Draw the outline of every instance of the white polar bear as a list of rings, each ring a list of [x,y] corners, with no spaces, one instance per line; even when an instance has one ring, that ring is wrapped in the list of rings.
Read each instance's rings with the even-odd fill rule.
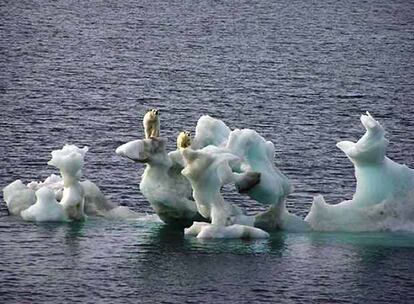
[[[159,110],[155,109],[152,109],[149,111],[144,115],[143,124],[145,132],[145,138],[148,139],[154,137],[159,137],[160,135],[160,127],[159,114]]]
[[[177,138],[177,149],[181,150],[191,146],[191,133],[188,131],[184,131],[180,132]]]

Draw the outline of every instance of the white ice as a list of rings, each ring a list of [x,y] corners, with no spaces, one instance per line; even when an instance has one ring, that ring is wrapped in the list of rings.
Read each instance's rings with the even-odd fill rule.
[[[184,230],[185,235],[190,236],[195,236],[200,239],[209,239],[216,238],[214,239],[233,238],[240,238],[255,239],[268,238],[269,234],[261,229],[245,225],[235,224],[228,226],[215,225],[203,222],[195,222],[192,226]]]
[[[223,226],[227,226],[235,224],[249,224],[252,226],[254,221],[251,217],[245,216],[239,207],[225,202],[221,192],[222,187],[227,184],[236,182],[239,176],[233,172],[229,163],[237,161],[238,157],[229,153],[207,153],[202,150],[198,151],[187,148],[182,151],[186,164],[185,168],[180,172],[190,181],[193,191],[193,197],[196,203],[197,209],[203,217],[210,220],[213,225]]]
[[[274,146],[271,142],[264,140],[256,131],[245,129],[232,131],[221,121],[206,115],[200,118],[197,124],[195,138],[190,148],[182,149],[168,153],[165,150],[165,139],[155,138],[131,141],[121,146],[116,150],[117,154],[138,162],[147,163],[140,185],[140,189],[162,220],[168,223],[181,221],[190,224],[198,218],[203,218],[216,227],[226,227],[234,225],[255,226],[269,231],[279,229],[298,231],[309,230],[309,225],[304,220],[288,212],[285,206],[285,198],[291,193],[292,188],[288,180],[274,164]],[[256,216],[246,216],[241,208],[223,199],[220,188],[229,183],[234,184],[239,193],[245,193],[269,209]],[[221,230],[209,229],[211,236],[213,231],[217,231],[217,237],[222,237]]]
[[[46,178],[43,182],[32,181],[27,184],[27,187],[35,191],[41,188],[42,187],[46,187],[53,190],[55,193],[56,198],[59,202],[61,200],[63,192],[63,180],[60,176],[53,174],[50,175],[50,176]]]
[[[344,152],[354,165],[357,184],[355,193],[352,200],[347,200],[335,205],[327,204],[322,196],[315,197],[310,211],[305,220],[310,223],[313,229],[319,231],[371,231],[394,230],[404,230],[408,227],[413,227],[414,219],[414,171],[406,166],[398,164],[385,156],[386,149],[388,142],[384,136],[384,128],[368,113],[361,116],[361,121],[366,130],[366,132],[357,143],[346,141],[339,142],[337,146]]]
[[[266,140],[255,131],[250,129],[232,130],[221,121],[208,116],[202,116],[197,123],[195,139],[191,146],[166,153],[166,139],[156,137],[131,141],[119,147],[115,153],[137,162],[144,163],[146,167],[139,188],[163,222],[191,227],[185,230],[185,235],[193,235],[199,238],[259,238],[268,237],[268,232],[279,229],[290,231],[358,231],[411,230],[414,225],[414,170],[390,160],[385,154],[388,143],[384,136],[384,128],[368,113],[360,117],[366,132],[358,142],[343,141],[336,144],[354,164],[357,187],[352,199],[335,205],[327,204],[322,196],[315,197],[311,210],[304,220],[288,211],[285,204],[286,199],[293,189],[288,179],[275,165],[275,148],[273,143]],[[66,145],[62,149],[53,151],[49,164],[60,170],[60,176],[52,175],[42,182],[31,182],[26,186],[18,179],[3,189],[3,196],[10,213],[31,221],[52,221],[83,220],[90,214],[115,218],[140,218],[137,213],[108,201],[98,187],[89,180],[81,181],[84,158],[88,148],[81,149],[72,145]],[[225,201],[221,191],[226,184],[233,184],[240,193],[244,193],[264,206],[267,210],[258,214],[247,216],[241,208],[231,202]]]
[[[269,206],[267,211],[257,214],[254,225],[267,231],[270,231],[279,229],[291,231],[304,231],[309,230],[309,225],[300,218],[288,211],[285,204],[286,197],[292,192],[293,188],[288,179],[275,165],[275,148],[273,142],[267,141],[254,130],[246,129],[236,129],[231,132],[226,146],[227,150],[241,158],[243,164],[242,169],[260,173],[260,182],[246,192],[250,197],[265,206]]]
[[[84,205],[85,201],[84,198],[85,194],[80,182],[81,176],[82,178],[81,172],[84,162],[84,156],[88,150],[87,146],[81,149],[74,145],[66,145],[61,149],[52,151],[52,159],[47,163],[59,169],[63,180],[63,189],[62,198],[60,202],[61,205],[70,219],[75,220],[82,220],[86,218],[86,215],[84,211]]]
[[[291,231],[306,231],[310,229],[309,224],[299,217],[291,213],[286,209],[285,202],[286,197],[292,192],[292,187],[286,176],[274,164],[275,152],[274,144],[266,140],[255,131],[248,129],[238,129],[228,132],[228,128],[224,128],[222,122],[209,116],[202,116],[197,124],[196,130],[201,130],[205,127],[212,128],[218,130],[217,139],[204,140],[203,135],[207,133],[211,137],[208,132],[196,132],[196,136],[202,142],[218,142],[220,146],[216,147],[208,146],[201,150],[210,153],[230,153],[239,159],[239,168],[233,165],[232,168],[233,172],[254,172],[260,174],[260,180],[258,184],[246,190],[243,184],[247,179],[235,183],[238,190],[245,193],[263,205],[268,207],[267,211],[257,214],[255,218],[254,226],[270,231],[280,229]]]
[[[92,182],[88,180],[80,181],[81,177],[81,170],[84,163],[84,157],[87,151],[87,147],[81,149],[73,145],[67,145],[59,150],[52,151],[52,158],[48,163],[60,169],[61,176],[53,174],[45,179],[43,182],[33,181],[25,185],[19,180],[14,181],[3,189],[3,196],[10,214],[15,215],[21,215],[23,219],[33,221],[47,221],[83,220],[89,215],[102,216],[110,218],[138,218],[139,215],[126,207],[116,205],[108,200],[97,186]],[[44,195],[40,197],[37,194],[40,189],[49,189],[54,195],[54,199],[58,202],[60,207],[64,210],[65,217],[61,217],[51,200]],[[48,214],[46,206],[50,207],[50,211]],[[44,211],[44,215],[40,214]]]
[[[47,222],[60,222],[67,221],[68,218],[61,204],[59,204],[55,197],[55,194],[53,190],[44,186],[35,192],[37,200],[36,200],[35,204],[26,209],[21,212],[21,216],[24,220],[28,221]]]
[[[140,184],[140,189],[143,194],[148,200],[156,213],[165,222],[171,224],[190,225],[193,221],[202,219],[192,198],[192,192],[190,184],[181,174],[183,167],[183,161],[179,151],[174,151],[167,154],[165,147],[165,139],[154,137],[149,139],[135,140],[127,143],[117,148],[116,153],[121,156],[128,158],[136,162],[146,163],[146,166]]]
[[[26,187],[21,180],[17,180],[7,185],[3,190],[3,198],[6,203],[8,210],[11,215],[20,215],[21,211],[25,210],[33,204],[34,204],[36,200],[35,191]]]
[[[197,123],[195,135],[192,145],[191,145],[193,149],[200,149],[206,147],[210,145],[215,146],[220,146],[225,144],[231,131],[229,127],[224,124],[221,120],[215,119],[207,115],[202,115]]]

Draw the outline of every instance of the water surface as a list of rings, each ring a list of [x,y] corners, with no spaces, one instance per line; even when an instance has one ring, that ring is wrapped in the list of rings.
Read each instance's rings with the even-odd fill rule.
[[[413,168],[414,101],[414,5],[409,1],[204,1],[18,1],[4,0],[0,4],[0,187],[20,178],[25,182],[44,179],[56,170],[46,165],[51,151],[67,143],[90,146],[83,175],[97,184],[111,200],[144,213],[152,210],[137,188],[143,167],[116,156],[114,151],[120,144],[143,136],[141,121],[146,109],[156,107],[161,110],[162,135],[167,138],[171,149],[180,130],[193,130],[200,114],[208,114],[221,119],[232,128],[253,128],[276,145],[276,164],[291,180],[295,188],[287,203],[291,211],[301,216],[307,215],[314,194],[322,193],[330,204],[351,198],[355,184],[352,165],[335,145],[338,140],[356,140],[364,133],[358,116],[368,109],[382,124],[388,133],[390,158]],[[154,221],[123,222],[91,219],[86,222],[59,225],[25,223],[8,216],[3,203],[0,208],[0,303],[60,303],[64,302],[117,303],[200,303],[223,302],[231,303],[276,302],[352,303],[387,302],[409,303],[414,301],[413,235],[405,233],[351,234],[273,234],[270,240],[250,241],[197,241]],[[264,208],[226,188],[226,198],[254,213]]]

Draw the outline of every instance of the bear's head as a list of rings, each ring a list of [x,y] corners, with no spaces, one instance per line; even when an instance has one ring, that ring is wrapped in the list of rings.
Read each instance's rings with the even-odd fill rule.
[[[158,117],[160,113],[158,109],[150,109],[150,110],[146,112],[150,115],[151,119],[154,119]]]

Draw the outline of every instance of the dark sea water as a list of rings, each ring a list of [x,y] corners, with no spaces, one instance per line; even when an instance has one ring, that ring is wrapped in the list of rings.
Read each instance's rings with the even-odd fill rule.
[[[95,182],[112,201],[144,213],[153,212],[137,187],[144,167],[122,159],[113,152],[122,143],[143,137],[142,118],[148,107],[161,109],[161,134],[169,140],[169,148],[174,149],[176,135],[183,129],[193,130],[200,115],[207,114],[221,119],[232,128],[253,128],[276,145],[276,165],[288,176],[295,188],[287,203],[290,210],[303,217],[308,213],[313,196],[321,192],[330,204],[351,198],[355,185],[352,165],[335,145],[338,140],[357,140],[364,132],[358,117],[367,110],[385,126],[390,144],[388,154],[395,161],[414,167],[414,3],[408,0],[386,1],[300,1],[290,0],[264,1],[23,1],[1,0],[0,6],[0,188],[17,179],[24,181],[40,180],[57,171],[47,165],[51,151],[67,143],[90,147],[84,168],[84,177]],[[274,233],[269,240],[230,240],[200,241],[149,219],[138,221],[114,221],[91,218],[84,223],[56,224],[32,224],[9,216],[1,198],[0,217],[0,303],[374,303],[414,303],[414,233]],[[226,198],[253,213],[264,209],[259,205],[227,188]]]

